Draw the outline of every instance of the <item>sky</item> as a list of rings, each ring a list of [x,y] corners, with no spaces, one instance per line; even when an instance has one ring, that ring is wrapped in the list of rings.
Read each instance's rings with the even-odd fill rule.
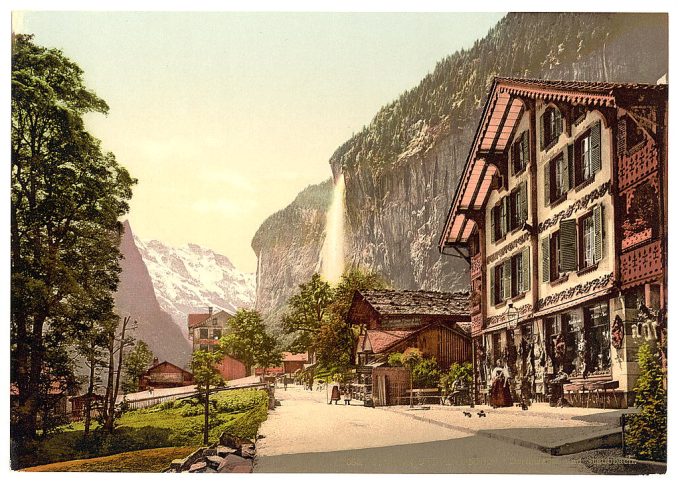
[[[134,190],[129,219],[134,233],[145,239],[157,239],[174,246],[192,242],[226,255],[242,271],[255,272],[256,257],[249,243],[265,218],[288,205],[305,186],[326,180],[331,174],[328,160],[336,148],[370,122],[377,110],[414,86],[446,56],[471,45],[485,34],[503,15],[491,13],[418,13],[134,12],[23,12],[14,14],[14,30],[35,35],[35,43],[60,49],[84,70],[86,84],[110,105],[109,115],[87,115],[88,128],[139,181]]]

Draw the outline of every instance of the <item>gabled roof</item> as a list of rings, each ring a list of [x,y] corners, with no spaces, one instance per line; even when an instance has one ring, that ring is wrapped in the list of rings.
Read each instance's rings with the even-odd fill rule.
[[[361,302],[365,302],[381,316],[469,316],[469,291],[451,293],[420,290],[416,291],[408,290],[362,290],[355,293],[350,311],[350,315],[353,308]]]
[[[206,322],[209,318],[213,318],[219,315],[224,314],[230,317],[233,317],[233,314],[223,310],[219,310],[221,311],[211,313],[197,314],[188,314],[188,326],[190,330],[196,327],[199,327]]]
[[[540,99],[546,102],[558,102],[595,107],[618,107],[621,100],[632,95],[642,95],[667,96],[667,85],[632,84],[509,78],[496,77],[493,82],[463,171],[459,180],[439,243],[440,252],[446,246],[467,242],[476,227],[475,222],[466,214],[472,210],[481,210],[485,205],[492,188],[493,178],[500,172],[490,159],[506,151],[516,125],[524,110],[524,99]]]
[[[289,352],[284,352],[282,357],[282,361],[287,362],[307,362],[308,360],[308,352],[294,354]]]
[[[369,342],[371,347],[371,351],[376,354],[381,353],[395,344],[410,336],[416,332],[415,330],[367,330],[367,339]]]
[[[189,329],[191,329],[195,327],[209,317],[210,317],[211,314],[207,313],[195,313],[193,314],[188,314],[188,318],[187,320]]]
[[[185,370],[174,364],[167,361],[163,361],[148,368],[145,374],[149,374],[150,373],[155,369],[163,365],[168,365],[184,373],[187,373],[193,376],[193,374],[189,371]]]

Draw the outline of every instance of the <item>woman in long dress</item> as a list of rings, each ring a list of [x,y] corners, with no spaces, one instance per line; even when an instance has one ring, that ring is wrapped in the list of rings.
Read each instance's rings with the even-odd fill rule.
[[[509,377],[509,373],[507,369],[501,366],[500,360],[498,360],[495,367],[492,371],[492,383],[490,403],[493,408],[502,407],[511,407],[513,402],[510,390]]]

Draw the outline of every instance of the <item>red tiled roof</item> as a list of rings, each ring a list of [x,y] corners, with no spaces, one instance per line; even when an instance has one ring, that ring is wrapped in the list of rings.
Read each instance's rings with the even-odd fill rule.
[[[377,354],[382,352],[390,347],[397,342],[406,338],[416,331],[396,330],[389,331],[381,330],[368,330],[367,333],[368,339],[371,345],[372,352]]]
[[[209,317],[210,317],[211,314],[207,313],[197,313],[195,314],[188,314],[188,325],[189,329],[191,329]]]
[[[287,362],[307,362],[308,360],[308,356],[307,352],[294,354],[289,352],[284,352],[282,357],[282,361]]]

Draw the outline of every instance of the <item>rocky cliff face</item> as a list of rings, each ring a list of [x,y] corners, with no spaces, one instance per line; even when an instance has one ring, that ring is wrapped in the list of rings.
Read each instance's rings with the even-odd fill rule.
[[[495,76],[654,83],[668,71],[668,31],[666,15],[614,14],[510,14],[469,50],[460,51],[445,59],[415,88],[380,110],[370,124],[340,147],[331,157],[330,164],[335,177],[342,171],[345,175],[347,216],[346,243],[348,262],[379,270],[396,288],[450,291],[468,287],[467,263],[460,259],[438,254],[437,243],[491,83]],[[314,270],[323,238],[324,205],[320,205],[304,217],[291,206],[279,213],[276,226],[266,221],[256,235],[253,246],[259,256],[258,307],[265,312],[278,307]],[[304,231],[307,237],[296,240],[289,235]]]
[[[310,186],[303,190],[289,206],[267,218],[258,230],[252,240],[252,248],[258,256],[258,268],[256,276],[256,307],[272,322],[284,302],[296,291],[299,284],[310,278],[313,273],[319,270],[319,257],[323,241],[326,210],[330,204],[332,189],[332,183],[330,179],[322,183]]]
[[[162,361],[167,360],[181,367],[187,367],[191,357],[191,346],[169,314],[163,311],[158,303],[150,275],[135,242],[130,225],[126,220],[120,248],[124,258],[121,262],[122,269],[119,286],[115,296],[115,304],[121,316],[131,315],[137,322],[137,328],[133,332],[135,337],[146,342],[155,355]]]

